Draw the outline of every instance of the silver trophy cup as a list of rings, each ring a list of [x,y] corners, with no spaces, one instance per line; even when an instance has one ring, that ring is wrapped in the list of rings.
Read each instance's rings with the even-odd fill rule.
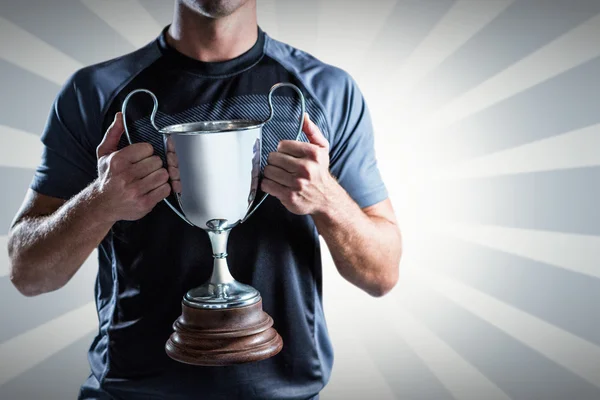
[[[189,313],[195,310],[217,310],[237,309],[255,305],[261,301],[260,293],[253,287],[236,281],[230,273],[227,261],[227,246],[229,234],[232,228],[248,219],[267,196],[267,194],[256,200],[261,174],[260,170],[262,127],[273,118],[274,112],[272,97],[274,91],[282,87],[294,88],[300,98],[301,114],[295,140],[300,140],[305,110],[305,99],[300,89],[290,83],[280,83],[273,86],[268,93],[269,115],[265,121],[249,120],[205,121],[173,125],[157,128],[155,120],[158,104],[156,96],[148,90],[140,89],[132,91],[123,102],[122,110],[127,140],[133,143],[126,121],[127,105],[133,95],[144,92],[152,97],[154,105],[150,118],[151,125],[162,135],[171,184],[177,206],[165,199],[166,204],[180,217],[188,223],[206,231],[211,242],[214,260],[212,275],[208,281],[199,287],[189,290],[183,300],[184,315],[173,325],[180,335],[167,343],[167,354],[180,361],[201,365],[224,365],[266,358],[271,353],[262,351],[261,356],[234,358],[230,344],[223,345],[223,335],[218,333],[236,329],[225,325],[207,328],[202,321],[190,328],[190,321],[195,317],[188,315],[185,322],[186,309]],[[190,337],[182,339],[183,332],[190,335],[194,327],[204,342],[199,344]],[[247,333],[256,331],[256,321],[252,320],[250,331],[242,326],[237,339]],[[179,351],[169,350],[169,346],[188,347]],[[202,318],[209,319],[216,313],[204,313]],[[207,345],[211,335],[216,339]],[[251,342],[258,339],[245,337]]]

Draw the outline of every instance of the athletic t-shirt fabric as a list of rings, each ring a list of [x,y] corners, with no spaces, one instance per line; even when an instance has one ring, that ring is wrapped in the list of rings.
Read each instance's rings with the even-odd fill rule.
[[[333,362],[333,354],[323,313],[319,237],[311,217],[291,214],[276,198],[270,196],[249,220],[233,229],[228,246],[228,260],[232,274],[239,281],[252,285],[260,291],[265,311],[272,316],[285,344],[281,353],[266,361],[229,367],[195,367],[173,361],[165,354],[164,345],[172,331],[172,324],[181,312],[181,300],[186,291],[207,281],[211,274],[213,259],[208,235],[201,229],[187,225],[162,201],[140,221],[118,221],[99,245],[99,267],[95,290],[99,321],[99,331],[88,352],[92,373],[104,390],[133,390],[143,398],[264,399],[306,399],[316,395],[328,381]],[[166,28],[157,39],[136,52],[80,70],[64,85],[53,106],[42,139],[45,151],[30,188],[42,194],[69,200],[98,177],[95,150],[127,94],[140,87],[152,91],[159,99],[158,126],[205,120],[242,119],[265,120],[269,113],[267,94],[270,87],[279,82],[291,82],[305,94],[307,111],[330,143],[330,171],[360,207],[372,206],[388,197],[379,173],[374,152],[372,125],[365,101],[353,79],[342,70],[323,63],[306,53],[275,40],[259,29],[258,41],[249,51],[232,60],[208,63],[189,58],[169,46],[165,39]],[[280,141],[295,138],[300,114],[298,96],[288,87],[274,93],[275,116],[263,129],[261,166]],[[163,156],[162,138],[150,124],[151,98],[139,93],[129,101],[127,122],[135,142],[144,141],[154,144],[156,154]],[[120,147],[128,145],[123,137]]]

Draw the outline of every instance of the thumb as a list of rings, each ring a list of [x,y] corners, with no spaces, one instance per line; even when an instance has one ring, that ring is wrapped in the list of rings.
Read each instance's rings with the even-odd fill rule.
[[[325,148],[329,147],[329,143],[320,130],[316,124],[310,120],[308,113],[305,113],[304,117],[303,130],[309,142],[320,147]]]
[[[101,142],[97,148],[97,159],[117,151],[119,141],[124,131],[123,118],[122,113],[118,112],[115,116],[115,118],[113,122],[106,132]]]

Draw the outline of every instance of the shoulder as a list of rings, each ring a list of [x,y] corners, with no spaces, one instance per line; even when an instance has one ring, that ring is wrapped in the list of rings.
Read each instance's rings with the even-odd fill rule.
[[[161,53],[155,40],[147,45],[131,53],[109,60],[82,68],[70,76],[63,86],[57,98],[56,107],[70,107],[77,106],[81,111],[85,110],[86,114],[96,122],[101,121],[103,114],[119,90],[160,57]]]
[[[310,54],[267,36],[265,53],[280,64],[289,71],[295,74],[300,81],[317,89],[320,85],[325,90],[339,89],[341,90],[351,88],[355,83],[351,75],[341,68],[326,63],[322,61]]]
[[[326,63],[308,53],[271,38],[267,37],[265,45],[265,54],[277,62],[295,76],[301,83],[310,96],[313,96],[327,117],[327,122],[333,132],[338,132],[344,128],[348,119],[359,110],[363,103],[363,98],[356,82],[350,74],[341,68]]]

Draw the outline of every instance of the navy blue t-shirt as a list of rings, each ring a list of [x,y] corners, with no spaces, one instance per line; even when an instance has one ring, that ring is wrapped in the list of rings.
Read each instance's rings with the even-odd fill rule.
[[[285,344],[281,353],[266,361],[230,367],[195,367],[173,361],[165,354],[164,345],[172,331],[172,324],[181,313],[181,300],[186,291],[207,281],[211,273],[213,261],[208,234],[185,223],[162,202],[140,221],[118,221],[99,245],[99,267],[95,290],[100,330],[90,348],[89,359],[93,375],[108,392],[112,388],[140,393],[142,398],[195,399],[307,399],[317,394],[328,381],[333,362],[333,354],[323,313],[321,285],[322,278],[319,236],[311,217],[291,214],[275,197],[269,197],[249,220],[233,229],[229,241],[228,260],[232,274],[239,281],[252,285],[260,291],[265,311],[272,316]],[[364,99],[352,78],[342,70],[323,63],[308,54],[273,39],[259,29],[259,38],[251,49],[235,59],[223,62],[206,63],[184,56],[166,43],[164,31],[156,40],[134,53],[80,70],[65,84],[57,98],[42,136],[44,154],[31,186],[38,193],[68,200],[97,178],[96,148],[128,93],[137,88],[151,89],[159,100],[158,126],[203,120],[242,119],[265,120],[268,114],[267,92],[277,82],[290,82],[298,86],[306,96],[308,112],[330,143],[330,171],[360,207],[372,206],[388,197],[379,173],[374,152],[372,125]],[[264,127],[262,165],[281,139],[294,139],[299,117],[299,104],[295,92],[284,87],[274,94],[275,118]],[[146,141],[155,145],[156,152],[162,154],[161,136],[150,126],[151,98],[138,94],[129,102],[128,119],[135,141]]]

